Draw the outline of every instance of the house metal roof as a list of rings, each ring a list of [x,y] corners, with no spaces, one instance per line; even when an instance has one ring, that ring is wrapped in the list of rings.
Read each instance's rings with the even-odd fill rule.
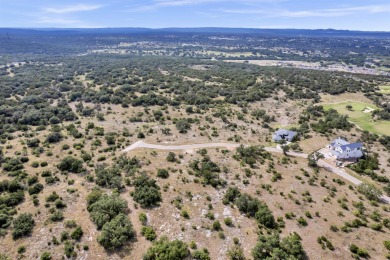
[[[353,144],[348,144],[340,146],[340,148],[344,151],[348,149],[349,148],[350,150],[354,150],[362,147],[364,145],[361,143],[351,143]]]
[[[278,135],[287,135],[291,137],[295,137],[293,136],[297,135],[297,132],[284,129],[280,129],[276,131],[275,134]]]
[[[350,143],[344,139],[340,137],[336,139],[330,144],[333,146],[338,146],[347,145]]]

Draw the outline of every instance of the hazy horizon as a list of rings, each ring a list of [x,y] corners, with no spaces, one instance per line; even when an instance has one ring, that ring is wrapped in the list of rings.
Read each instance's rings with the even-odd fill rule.
[[[245,0],[241,1],[229,0],[159,0],[133,1],[116,0],[110,2],[86,0],[82,2],[71,0],[64,3],[56,3],[46,0],[38,0],[33,3],[20,0],[10,2],[2,1],[2,7],[0,11],[0,28],[127,28],[131,27],[146,28],[196,28],[213,27],[236,28],[283,29],[325,29],[367,31],[390,31],[390,3],[383,0],[374,0],[369,2],[360,0],[345,0],[337,2],[323,1],[314,2],[306,0],[299,1],[293,0]]]

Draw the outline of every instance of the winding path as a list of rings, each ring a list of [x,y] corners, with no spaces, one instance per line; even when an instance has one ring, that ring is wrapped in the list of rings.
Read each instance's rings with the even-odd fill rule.
[[[218,147],[222,147],[230,149],[239,147],[242,144],[230,143],[206,143],[200,144],[178,145],[166,145],[148,144],[141,140],[139,140],[126,148],[121,152],[128,152],[134,150],[138,148],[145,148],[152,149],[173,151],[174,150],[185,150],[198,149]],[[323,160],[319,160],[317,164],[322,167],[332,172],[356,185],[364,183],[341,169],[330,164]],[[265,150],[272,153],[283,153],[283,150],[279,148],[269,147],[264,147]],[[299,157],[304,158],[308,158],[308,155],[304,153],[291,152],[286,153],[291,156]],[[390,197],[386,196],[382,196],[381,199],[384,203],[390,204]]]

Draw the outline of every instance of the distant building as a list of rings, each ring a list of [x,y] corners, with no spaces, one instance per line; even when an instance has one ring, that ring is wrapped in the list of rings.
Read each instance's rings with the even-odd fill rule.
[[[296,137],[298,133],[293,131],[282,129],[276,130],[272,137],[275,142],[279,142],[283,140],[290,142]]]
[[[342,138],[337,138],[328,146],[331,150],[331,155],[337,159],[337,160],[356,161],[364,156],[363,151],[363,144],[361,143],[350,143],[344,139]]]

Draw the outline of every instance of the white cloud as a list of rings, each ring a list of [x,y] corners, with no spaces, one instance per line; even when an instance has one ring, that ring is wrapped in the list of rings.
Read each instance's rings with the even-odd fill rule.
[[[37,23],[46,24],[53,24],[70,25],[79,24],[83,22],[79,20],[67,19],[59,18],[43,17],[37,20],[33,22]]]
[[[154,0],[151,4],[147,5],[140,5],[130,9],[128,11],[134,12],[145,11],[149,11],[167,7],[177,7],[182,6],[197,5],[209,3],[236,3],[239,1],[235,0]],[[238,2],[241,4],[251,4],[268,3],[285,2],[290,0],[242,0]]]
[[[373,5],[343,8],[324,9],[318,10],[303,10],[299,11],[281,10],[252,9],[230,10],[222,10],[226,13],[243,14],[261,14],[265,15],[269,17],[281,17],[292,18],[315,17],[333,17],[351,15],[361,13],[372,13],[370,14],[379,13],[390,13],[390,4],[383,5]]]
[[[86,11],[90,11],[102,8],[102,5],[98,5],[78,4],[74,4],[76,5],[72,5],[59,7],[53,8],[55,7],[49,7],[43,8],[43,11],[46,13],[59,14],[69,13]]]
[[[106,26],[96,25],[92,25],[81,20],[76,19],[56,18],[44,16],[36,20],[32,21],[32,23],[40,24],[52,27],[57,27],[80,28],[101,28]]]

